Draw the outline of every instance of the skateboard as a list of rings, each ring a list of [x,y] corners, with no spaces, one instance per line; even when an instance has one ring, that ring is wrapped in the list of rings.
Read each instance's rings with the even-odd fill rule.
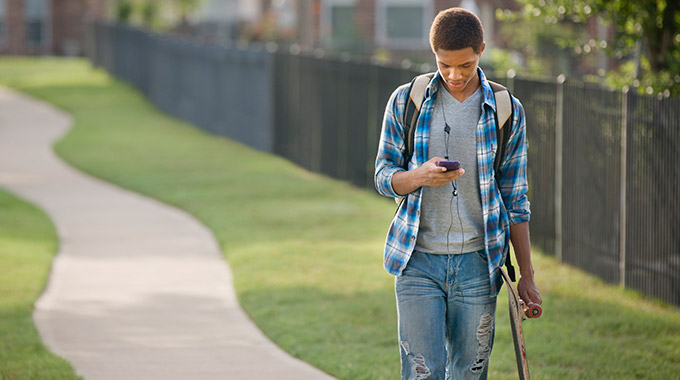
[[[528,318],[538,318],[542,314],[542,310],[540,306],[536,304],[527,304],[521,299],[515,286],[504,269],[500,268],[503,277],[508,287],[508,300],[510,320],[516,357],[519,376],[519,380],[529,380],[530,378],[522,328],[522,321]]]

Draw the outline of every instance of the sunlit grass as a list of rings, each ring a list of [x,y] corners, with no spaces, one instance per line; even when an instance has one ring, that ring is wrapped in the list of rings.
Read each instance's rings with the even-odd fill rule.
[[[51,262],[57,248],[57,239],[55,231],[49,219],[44,213],[0,188],[0,379],[78,379],[68,362],[54,355],[43,346],[32,319],[33,305],[45,285]]]
[[[59,155],[84,171],[192,212],[213,230],[235,274],[235,284],[240,303],[265,333],[289,352],[342,379],[398,379],[399,365],[392,277],[382,269],[382,244],[395,207],[391,200],[303,170],[282,159],[203,132],[191,126],[163,115],[131,88],[89,68],[83,61],[39,60],[32,72],[33,61],[0,60],[0,79],[72,112],[76,122],[74,130],[56,146]],[[534,261],[544,300],[544,317],[524,323],[529,361],[535,379],[640,379],[677,378],[680,371],[680,312],[604,283],[536,252]],[[491,379],[513,379],[517,378],[504,290],[499,299],[496,339],[490,373]],[[37,69],[51,71],[48,79]]]

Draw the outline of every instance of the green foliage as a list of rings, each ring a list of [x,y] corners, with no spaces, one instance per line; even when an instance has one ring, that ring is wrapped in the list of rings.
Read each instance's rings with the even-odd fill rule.
[[[523,73],[523,67],[522,62],[519,57],[513,55],[512,51],[496,48],[484,53],[484,60],[481,64],[488,62],[494,70],[496,76],[502,77],[506,75],[512,77],[519,73]]]
[[[515,70],[519,75],[534,77],[555,77],[561,74],[570,74],[574,73],[573,60],[573,52],[561,41],[580,39],[585,35],[584,30],[569,23],[553,23],[529,17],[525,17],[507,10],[497,9],[496,16],[502,23],[499,35],[503,36],[504,42],[511,52],[520,52],[520,57],[512,59],[516,64]],[[499,54],[496,58],[497,64],[503,65]]]
[[[130,0],[118,0],[116,4],[116,20],[120,23],[128,24],[131,22],[135,7],[134,8],[134,3]]]
[[[188,24],[190,15],[199,8],[204,0],[173,0],[169,1],[147,0],[118,0],[115,4],[115,10],[116,20],[121,23],[129,24],[154,30],[159,31],[170,29],[176,24]]]
[[[141,14],[143,23],[147,28],[154,29],[159,26],[159,15],[160,11],[159,4],[154,0],[148,0],[141,4]]]
[[[176,9],[177,7],[180,17],[180,23],[187,23],[188,18],[201,4],[203,0],[175,0],[176,4]]]
[[[642,92],[661,92],[665,90],[676,96],[680,95],[680,2],[673,0],[648,0],[630,1],[608,0],[518,0],[523,5],[520,11],[511,13],[512,18],[517,19],[539,21],[547,25],[592,25],[600,24],[613,26],[614,34],[610,38],[600,39],[587,36],[559,35],[552,38],[555,43],[568,48],[582,60],[593,60],[593,52],[604,51],[611,57],[619,60],[636,62],[637,66],[633,73],[627,68],[610,75],[615,76],[606,82],[620,84],[626,81],[628,86],[639,85]]]

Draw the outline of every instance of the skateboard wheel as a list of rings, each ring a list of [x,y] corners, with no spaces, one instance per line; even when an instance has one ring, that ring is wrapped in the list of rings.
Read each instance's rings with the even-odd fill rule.
[[[526,313],[529,318],[537,318],[541,316],[542,312],[542,308],[537,304],[529,304],[527,308]]]

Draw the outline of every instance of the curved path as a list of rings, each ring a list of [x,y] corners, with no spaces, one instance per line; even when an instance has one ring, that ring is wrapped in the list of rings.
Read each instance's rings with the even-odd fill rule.
[[[285,353],[268,340],[248,318],[238,305],[232,285],[231,273],[211,232],[189,215],[160,203],[87,176],[65,164],[52,153],[52,143],[67,131],[72,122],[69,116],[49,105],[0,87],[0,185],[44,209],[55,223],[60,241],[60,249],[54,260],[47,287],[37,303],[34,318],[42,339],[51,350],[71,362],[78,373],[87,379],[332,379],[328,375]]]

